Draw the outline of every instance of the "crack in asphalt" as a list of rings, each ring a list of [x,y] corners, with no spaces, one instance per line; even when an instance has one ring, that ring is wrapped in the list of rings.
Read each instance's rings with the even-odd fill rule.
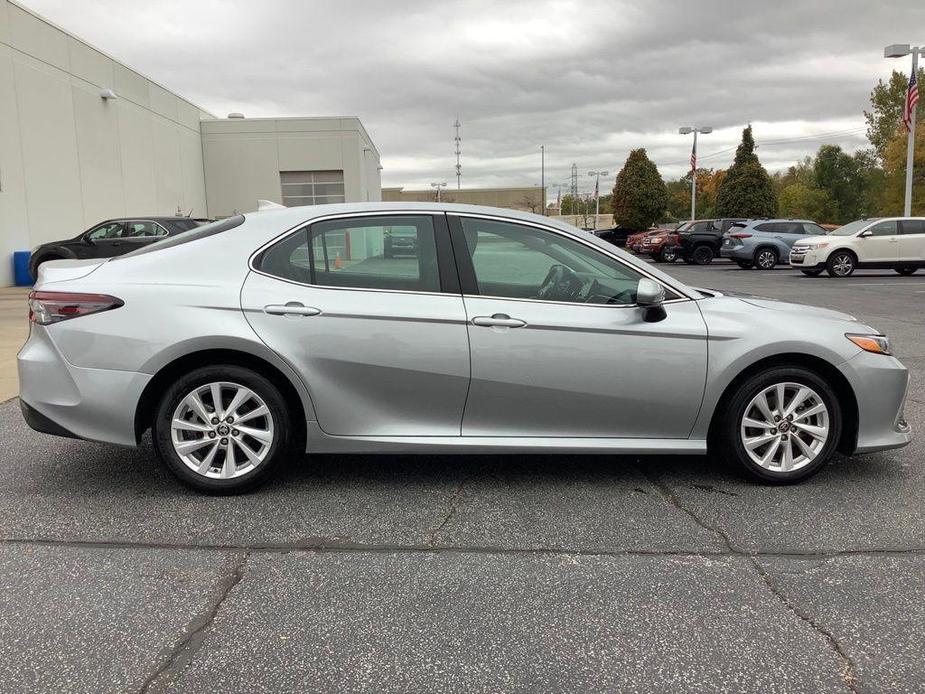
[[[717,525],[700,518],[694,511],[682,503],[671,487],[647,471],[642,470],[642,474],[654,485],[668,502],[693,520],[699,526],[716,534],[726,546],[729,554],[746,557],[764,583],[775,598],[792,614],[806,624],[824,639],[830,649],[840,661],[842,666],[841,677],[848,691],[853,693],[857,692],[858,680],[854,664],[832,633],[821,625],[809,614],[790,601],[758,560],[759,552],[747,552],[736,547],[724,530]]]
[[[445,514],[443,519],[438,526],[430,529],[426,532],[426,541],[429,546],[433,547],[436,543],[436,535],[442,531],[448,524],[458,511],[458,502],[461,497],[464,486],[472,475],[465,475],[460,481],[456,489],[450,498],[449,503],[449,508]]]
[[[219,577],[216,586],[216,597],[203,612],[197,615],[187,624],[176,643],[162,654],[160,666],[148,676],[140,689],[140,694],[152,694],[165,692],[172,683],[176,681],[201,648],[206,637],[222,605],[231,592],[243,579],[248,555],[248,551],[236,555],[231,559],[232,563]]]
[[[858,692],[858,678],[854,663],[831,632],[820,624],[809,614],[790,601],[771,576],[760,563],[757,557],[752,556],[750,560],[755,569],[773,595],[778,599],[783,606],[824,638],[831,649],[842,664],[841,676],[848,691],[854,693]]]

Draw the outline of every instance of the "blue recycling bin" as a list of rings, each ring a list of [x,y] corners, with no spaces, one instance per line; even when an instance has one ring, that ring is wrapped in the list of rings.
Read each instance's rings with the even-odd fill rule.
[[[14,251],[13,255],[14,277],[15,286],[32,286],[33,281],[29,271],[29,263],[31,255],[31,251]]]

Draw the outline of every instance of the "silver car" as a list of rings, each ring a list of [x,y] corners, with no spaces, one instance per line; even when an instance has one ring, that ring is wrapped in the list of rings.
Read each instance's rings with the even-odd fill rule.
[[[294,453],[498,453],[705,454],[727,457],[760,481],[797,482],[820,469],[837,449],[849,455],[904,446],[911,438],[902,413],[908,375],[879,331],[838,312],[691,288],[598,238],[546,217],[484,207],[419,203],[366,203],[269,210],[225,219],[116,259],[45,262],[30,300],[31,335],[18,356],[22,410],[29,425],[42,432],[135,447],[149,429],[159,457],[180,480],[204,492],[239,492],[266,480]],[[386,256],[386,238],[414,238],[415,254]]]
[[[823,228],[811,220],[771,219],[742,222],[733,225],[724,235],[720,252],[722,257],[731,259],[744,269],[772,270],[779,263],[787,263],[791,248],[797,241],[827,234]]]

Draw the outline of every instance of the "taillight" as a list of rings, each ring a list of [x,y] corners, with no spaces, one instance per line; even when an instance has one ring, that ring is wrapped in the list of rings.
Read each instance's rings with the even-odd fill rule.
[[[73,318],[118,308],[125,304],[122,300],[109,295],[61,292],[37,291],[32,291],[29,296],[29,320],[40,325],[48,325]]]
[[[737,233],[728,235],[732,238],[741,239],[749,238],[753,235],[746,233]]]

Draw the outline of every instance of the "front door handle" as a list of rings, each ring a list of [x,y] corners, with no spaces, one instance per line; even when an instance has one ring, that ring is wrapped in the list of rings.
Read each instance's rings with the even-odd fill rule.
[[[899,239],[895,237],[888,238],[890,243],[896,243],[900,240]]]
[[[520,319],[512,318],[508,315],[503,313],[496,313],[489,317],[485,316],[473,317],[472,322],[475,326],[486,327],[500,327],[517,328],[525,326],[526,322]]]
[[[285,315],[308,316],[314,316],[321,313],[321,309],[306,306],[299,302],[289,302],[284,305],[268,305],[264,307],[264,312],[270,315]]]

